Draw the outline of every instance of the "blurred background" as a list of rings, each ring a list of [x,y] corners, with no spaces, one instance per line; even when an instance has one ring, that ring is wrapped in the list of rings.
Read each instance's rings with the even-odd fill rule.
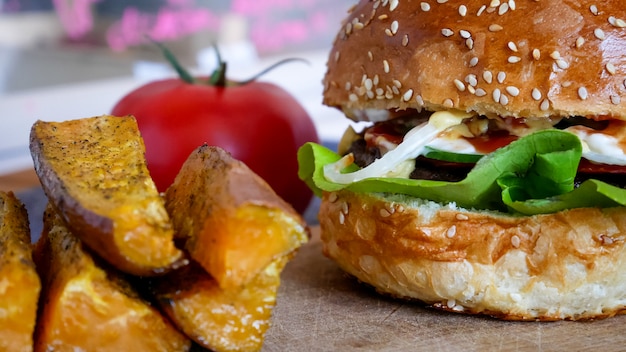
[[[281,58],[296,57],[306,59],[310,64],[294,62],[274,70],[261,79],[284,86],[299,100],[315,120],[318,131],[323,140],[337,140],[347,124],[339,112],[321,105],[322,81],[328,52],[342,20],[355,0],[0,0],[0,122],[0,175],[33,167],[28,150],[28,133],[34,120],[62,120],[106,114],[123,95],[147,81],[174,75],[156,47],[147,40],[147,36],[164,44],[171,49],[185,66],[198,73],[210,72],[216,67],[213,46],[217,42],[223,58],[229,62],[229,78],[238,79],[248,78]]]

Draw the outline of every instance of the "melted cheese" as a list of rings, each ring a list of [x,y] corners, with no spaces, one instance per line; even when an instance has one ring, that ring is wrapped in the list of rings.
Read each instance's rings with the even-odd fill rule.
[[[338,161],[324,166],[324,175],[330,181],[342,184],[347,184],[368,178],[379,177],[383,177],[392,174],[400,174],[405,175],[407,172],[405,162],[416,158],[424,152],[424,148],[435,139],[444,131],[453,126],[460,125],[464,119],[471,117],[473,114],[457,111],[439,111],[432,114],[428,122],[424,124],[417,126],[407,133],[403,141],[396,148],[391,150],[369,165],[357,171],[350,173],[342,173],[341,171],[353,162],[353,156],[349,154]]]

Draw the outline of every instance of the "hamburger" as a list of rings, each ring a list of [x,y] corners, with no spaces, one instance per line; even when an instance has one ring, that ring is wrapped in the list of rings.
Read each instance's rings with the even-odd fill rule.
[[[509,320],[570,320],[608,318],[626,310],[626,53],[626,9],[621,1],[549,0],[541,1],[361,0],[348,13],[330,51],[324,83],[323,104],[338,108],[354,121],[363,121],[347,130],[336,151],[309,142],[299,150],[300,176],[321,198],[319,217],[324,254],[338,263],[343,270],[386,295],[420,301],[432,307],[459,313],[482,314]]]

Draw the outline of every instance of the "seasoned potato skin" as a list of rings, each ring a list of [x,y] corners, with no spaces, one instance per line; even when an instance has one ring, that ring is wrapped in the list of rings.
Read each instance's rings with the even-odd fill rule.
[[[13,193],[0,192],[0,351],[20,352],[33,350],[33,333],[35,328],[37,307],[41,286],[40,280],[35,268],[32,256],[31,241],[27,211],[22,203],[17,199]]]
[[[77,237],[72,234],[53,208],[49,206],[44,215],[44,231],[36,246],[37,263],[44,283],[40,310],[35,338],[35,351],[187,351],[192,343],[181,333],[156,309],[140,297],[123,274],[92,255]]]
[[[232,289],[245,285],[275,260],[296,250],[309,239],[309,230],[301,216],[287,203],[275,194],[268,184],[241,162],[235,159],[226,151],[218,147],[203,145],[196,149],[185,162],[173,184],[165,193],[166,206],[178,235],[187,242],[185,246],[191,257],[199,263],[218,283],[222,289]]]
[[[134,117],[99,116],[61,122],[48,122],[38,121],[32,126],[30,138],[30,149],[36,171],[47,197],[74,233],[89,247],[117,268],[131,274],[145,276],[158,275],[186,263],[182,251],[176,248],[173,241],[174,233],[162,200],[149,174],[144,156],[145,148]]]

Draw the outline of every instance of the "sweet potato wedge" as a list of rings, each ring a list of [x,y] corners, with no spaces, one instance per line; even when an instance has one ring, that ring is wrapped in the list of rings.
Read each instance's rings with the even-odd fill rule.
[[[162,200],[149,174],[144,156],[145,148],[134,117],[99,116],[62,122],[48,122],[38,121],[32,126],[30,138],[30,149],[37,175],[48,198],[76,236],[94,251],[117,268],[128,273],[145,276],[161,274],[185,262],[182,251],[176,248],[173,241],[173,230]]]
[[[280,282],[280,273],[291,256],[283,256],[275,260],[245,285],[232,290],[222,290],[217,282],[196,263],[171,273],[164,277],[156,278],[158,282],[153,288],[158,302],[174,323],[188,336],[196,341],[199,345],[214,351],[257,351],[262,349],[265,333],[270,326],[272,313],[276,300],[277,293]]]
[[[172,325],[160,312],[139,296],[123,274],[96,257],[92,256],[79,239],[71,233],[55,210],[49,206],[44,215],[44,230],[36,247],[38,264],[43,282],[42,298],[35,337],[35,351],[187,351],[191,344],[190,340]]]
[[[36,320],[37,304],[39,297],[41,285],[32,257],[30,233],[27,212],[23,204],[11,193],[0,192],[0,351],[33,351],[33,336]]]
[[[232,289],[246,284],[274,260],[294,251],[309,239],[309,230],[301,216],[275,193],[267,183],[245,165],[220,148],[204,145],[196,149],[185,162],[174,182],[165,193],[166,207],[171,217],[177,234],[186,240],[185,246],[191,257],[199,263],[219,284],[222,289]]]

